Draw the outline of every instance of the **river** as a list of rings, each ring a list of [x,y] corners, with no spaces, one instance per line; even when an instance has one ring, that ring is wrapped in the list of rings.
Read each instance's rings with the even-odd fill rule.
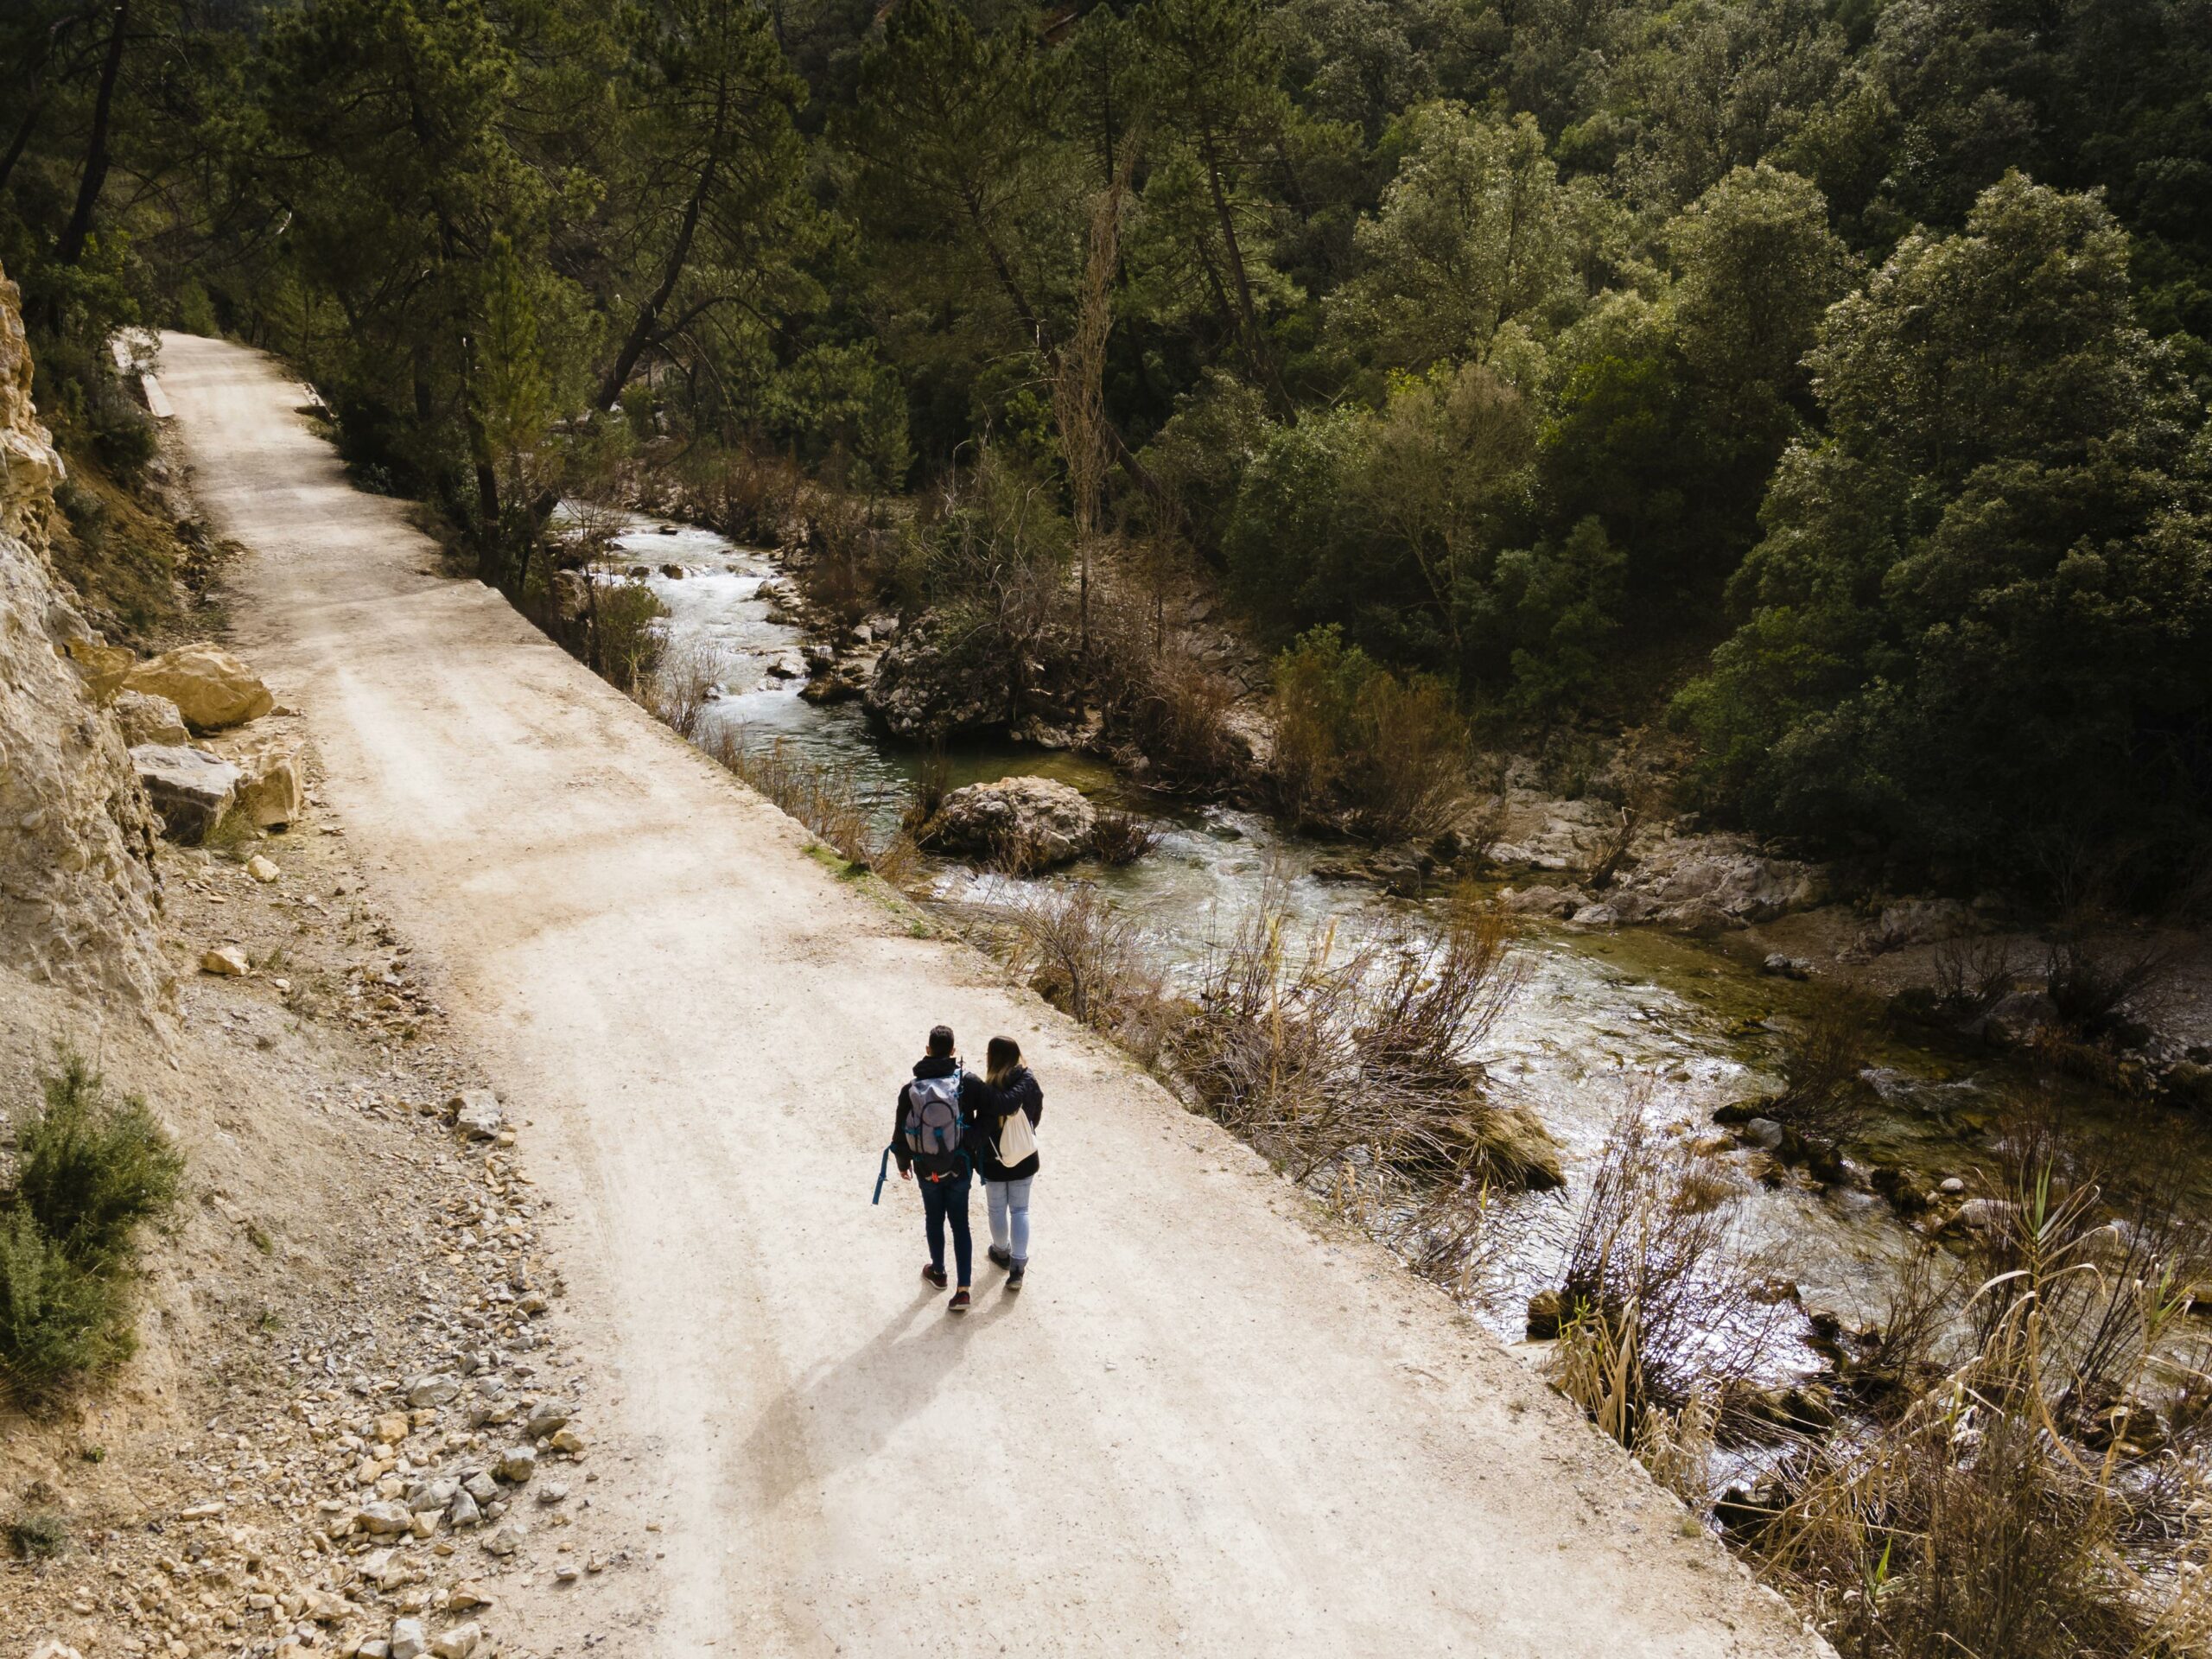
[[[1594,930],[1531,925],[1513,946],[1526,980],[1480,1053],[1498,1092],[1530,1106],[1561,1145],[1569,1183],[1565,1194],[1517,1196],[1498,1205],[1499,1253],[1472,1311],[1508,1340],[1519,1338],[1527,1294],[1553,1282],[1581,1180],[1637,1081],[1647,1083],[1641,1109],[1685,1134],[1705,1128],[1714,1108],[1770,1089],[1777,1033],[1817,992],[1771,976],[1725,946],[1651,929]],[[855,702],[819,709],[798,696],[801,678],[772,675],[775,664],[796,671],[803,637],[768,614],[772,561],[708,531],[639,518],[617,543],[668,610],[671,648],[709,652],[722,694],[706,709],[699,736],[737,727],[749,743],[781,740],[807,759],[838,766],[888,827],[902,810],[918,755],[880,738]],[[1301,918],[1357,925],[1400,904],[1364,886],[1318,878],[1314,866],[1342,849],[1281,832],[1262,816],[1136,792],[1106,765],[1083,756],[1022,748],[969,746],[950,757],[954,785],[1026,772],[1053,777],[1156,821],[1163,832],[1154,851],[1124,868],[1076,867],[1048,879],[1089,878],[1141,922],[1159,955],[1187,972],[1245,909],[1273,867]],[[1885,1200],[1859,1187],[1819,1188],[1794,1175],[1773,1187],[1749,1179],[1735,1209],[1738,1249],[1799,1285],[1804,1301],[1861,1321],[1879,1318],[1897,1264],[1915,1242]],[[1923,1170],[1964,1175],[1992,1160],[1986,1134],[2005,1080],[1976,1054],[1888,1041],[1871,1074],[1887,1109],[1868,1143]],[[1020,882],[934,861],[928,876],[936,898],[954,904],[992,899]],[[2171,1149],[2212,1168],[2201,1128],[2176,1117]],[[1033,1057],[1050,1093],[1050,1055]]]

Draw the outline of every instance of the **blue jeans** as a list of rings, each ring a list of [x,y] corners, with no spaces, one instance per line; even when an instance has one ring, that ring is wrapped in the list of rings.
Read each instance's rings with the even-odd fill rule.
[[[1007,1252],[1014,1265],[1026,1264],[1029,1253],[1030,1228],[1029,1208],[1033,1177],[1007,1182],[985,1181],[990,1230],[994,1245]]]
[[[942,1273],[944,1263],[944,1230],[949,1219],[951,1227],[957,1287],[969,1287],[971,1279],[972,1248],[968,1211],[973,1175],[966,1173],[934,1182],[917,1175],[925,1205],[925,1230],[932,1267]]]

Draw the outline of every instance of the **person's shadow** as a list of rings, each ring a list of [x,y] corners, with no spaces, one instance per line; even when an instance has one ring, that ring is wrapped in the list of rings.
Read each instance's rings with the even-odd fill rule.
[[[918,1280],[916,1296],[870,1341],[787,1389],[769,1405],[744,1446],[746,1466],[762,1499],[778,1506],[803,1487],[878,1452],[897,1429],[933,1399],[945,1379],[962,1362],[976,1331],[1009,1314],[1017,1299],[1004,1293],[978,1296],[972,1312],[961,1317],[944,1313],[945,1293]]]

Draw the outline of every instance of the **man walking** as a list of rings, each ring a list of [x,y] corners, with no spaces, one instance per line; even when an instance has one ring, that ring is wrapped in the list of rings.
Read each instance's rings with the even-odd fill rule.
[[[912,1078],[898,1091],[891,1147],[903,1179],[919,1180],[925,1207],[925,1227],[931,1256],[922,1275],[939,1289],[948,1285],[944,1260],[944,1232],[950,1224],[957,1284],[947,1311],[963,1313],[969,1309],[972,1252],[969,1207],[980,1123],[989,1120],[996,1094],[984,1078],[964,1072],[955,1053],[955,1036],[950,1027],[940,1024],[930,1031],[925,1057],[914,1065]]]

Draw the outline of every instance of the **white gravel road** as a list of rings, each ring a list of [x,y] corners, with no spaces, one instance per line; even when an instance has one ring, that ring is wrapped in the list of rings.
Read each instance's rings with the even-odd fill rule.
[[[1376,1248],[1340,1236],[1255,1157],[965,948],[918,938],[806,855],[804,832],[557,650],[478,582],[446,577],[397,503],[355,493],[301,415],[302,391],[274,361],[234,345],[166,335],[161,365],[206,512],[252,551],[237,569],[238,641],[321,745],[329,806],[525,1131],[584,1342],[604,1354],[607,1383],[592,1406],[597,1500],[634,1532],[641,1563],[494,1619],[541,1647],[648,1656],[980,1653],[1382,1656],[1784,1656],[1820,1651],[1799,1624],[1512,1357]],[[895,1180],[876,1210],[868,1201],[895,1087],[936,1020],[976,1056],[994,1032],[1018,1037],[1048,1098],[1030,1283],[1017,1297],[982,1270],[975,1313],[958,1319],[921,1282],[918,1202]],[[359,1225],[405,1225],[365,1192]]]

